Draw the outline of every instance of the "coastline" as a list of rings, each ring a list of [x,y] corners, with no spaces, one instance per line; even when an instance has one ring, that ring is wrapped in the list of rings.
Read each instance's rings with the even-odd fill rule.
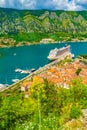
[[[26,46],[15,48],[17,47],[12,48],[8,48],[4,49],[1,49],[0,52],[3,54],[1,58],[2,58],[1,60],[1,68],[3,68],[1,72],[2,73],[2,77],[0,79],[2,84],[6,84],[6,83],[10,84],[12,83],[12,79],[19,78],[17,79],[22,79],[22,78],[21,74],[17,74],[13,71],[17,68],[20,68],[26,70],[29,66],[29,69],[33,68],[38,69],[40,67],[44,66],[44,65],[49,63],[49,60],[48,62],[47,57],[51,49],[57,47],[63,47],[66,43],[62,44],[60,43],[58,44],[47,44],[49,45],[44,44],[36,45],[37,44],[30,46]],[[74,42],[76,43],[67,43],[67,45],[71,45],[72,47],[71,52],[75,54],[75,57],[79,55],[80,54],[84,54],[84,51],[86,55],[87,53],[87,41],[85,44],[84,42],[82,43],[77,42],[79,43]],[[5,57],[9,59],[8,62],[8,64],[6,65],[3,59],[5,59]],[[6,75],[3,74],[6,73],[7,70],[7,75],[9,75],[9,80]],[[79,48],[74,50],[75,46],[77,48]],[[10,55],[8,55],[9,53],[9,49],[10,49]],[[29,57],[27,59],[27,56],[29,53]],[[11,71],[12,75],[10,77],[10,73]],[[13,66],[12,70],[9,69]],[[33,53],[33,59],[31,56]],[[38,57],[39,54],[41,54],[40,57]],[[13,55],[16,54],[17,54],[17,56]],[[40,59],[41,62],[39,62],[39,59]],[[12,65],[9,63],[13,63]],[[38,59],[37,61],[37,56],[38,58]],[[21,56],[20,54],[21,51]],[[25,59],[26,56],[26,61]],[[15,62],[10,62],[13,61]],[[33,62],[28,62],[31,61]],[[17,65],[14,64],[16,63]],[[11,60],[10,58],[11,56]],[[83,48],[85,49],[82,49]]]
[[[51,68],[51,67],[55,65],[59,62],[63,60],[67,57],[70,57],[72,60],[72,55],[69,53],[65,54],[63,54],[60,58],[55,60],[51,62],[50,62],[42,67],[36,70],[30,74],[20,80],[15,83],[12,84],[7,87],[4,88],[0,90],[0,93],[6,90],[16,89],[14,88],[17,87],[18,84],[20,86],[21,83],[26,80],[32,79],[33,76],[38,75],[39,75],[45,71],[46,71]],[[76,59],[75,58],[75,60],[76,60]]]
[[[55,44],[68,43],[76,43],[77,41],[77,43],[81,42],[85,42],[83,43],[87,42],[87,39],[81,40],[79,40],[75,39],[77,40],[65,41],[66,40],[62,41],[58,41],[48,42],[50,41],[46,42],[40,42],[42,41],[38,42],[32,42],[32,43],[25,41],[27,42],[23,41],[23,42],[27,44],[20,44],[20,42],[16,45],[12,46],[14,45],[8,45],[10,46],[4,45],[0,45],[0,48],[7,48],[14,47],[27,46],[35,45],[39,45],[42,44],[40,45],[45,44]]]

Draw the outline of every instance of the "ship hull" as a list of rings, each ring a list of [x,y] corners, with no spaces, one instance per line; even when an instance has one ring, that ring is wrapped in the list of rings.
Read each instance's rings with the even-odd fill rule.
[[[59,57],[59,56],[54,58],[52,57],[48,57],[50,56],[46,57],[51,61],[57,60]]]

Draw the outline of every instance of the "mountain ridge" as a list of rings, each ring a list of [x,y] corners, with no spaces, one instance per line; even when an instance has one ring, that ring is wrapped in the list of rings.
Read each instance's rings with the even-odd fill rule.
[[[73,41],[87,40],[86,38],[87,32],[87,11],[74,11],[52,10],[21,10],[5,8],[0,8],[0,46],[4,45],[5,46],[11,46],[27,44],[39,42],[43,39],[46,38],[50,38],[54,40],[55,41]],[[11,40],[13,42],[9,43],[10,41],[9,39],[13,39]],[[8,38],[8,42],[6,42],[6,41]],[[5,40],[2,40],[3,39]]]

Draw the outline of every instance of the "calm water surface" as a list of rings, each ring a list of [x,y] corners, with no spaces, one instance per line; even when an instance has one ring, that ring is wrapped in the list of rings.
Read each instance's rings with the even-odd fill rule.
[[[57,43],[59,44],[43,44],[39,45],[25,46],[20,47],[6,48],[1,48],[0,51],[0,83],[5,84],[12,84],[12,79],[18,78],[19,79],[23,78],[24,77],[28,75],[17,73],[16,74],[15,69],[19,68],[22,69],[31,69],[33,68],[38,69],[40,67],[44,66],[44,65],[49,63],[49,60],[47,58],[48,55],[50,50],[55,48],[55,47],[59,48],[64,46],[66,43],[60,43],[62,44]],[[67,43],[67,44],[71,45],[71,52],[74,53],[75,56],[77,56],[81,54],[87,54],[87,42],[82,42],[80,43]]]

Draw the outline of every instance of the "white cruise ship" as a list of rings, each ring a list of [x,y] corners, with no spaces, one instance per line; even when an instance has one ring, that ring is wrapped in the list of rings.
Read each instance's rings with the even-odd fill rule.
[[[47,58],[50,60],[55,60],[59,58],[60,56],[64,55],[71,54],[70,49],[70,45],[63,47],[59,49],[57,48],[54,49],[50,51],[50,52]]]

